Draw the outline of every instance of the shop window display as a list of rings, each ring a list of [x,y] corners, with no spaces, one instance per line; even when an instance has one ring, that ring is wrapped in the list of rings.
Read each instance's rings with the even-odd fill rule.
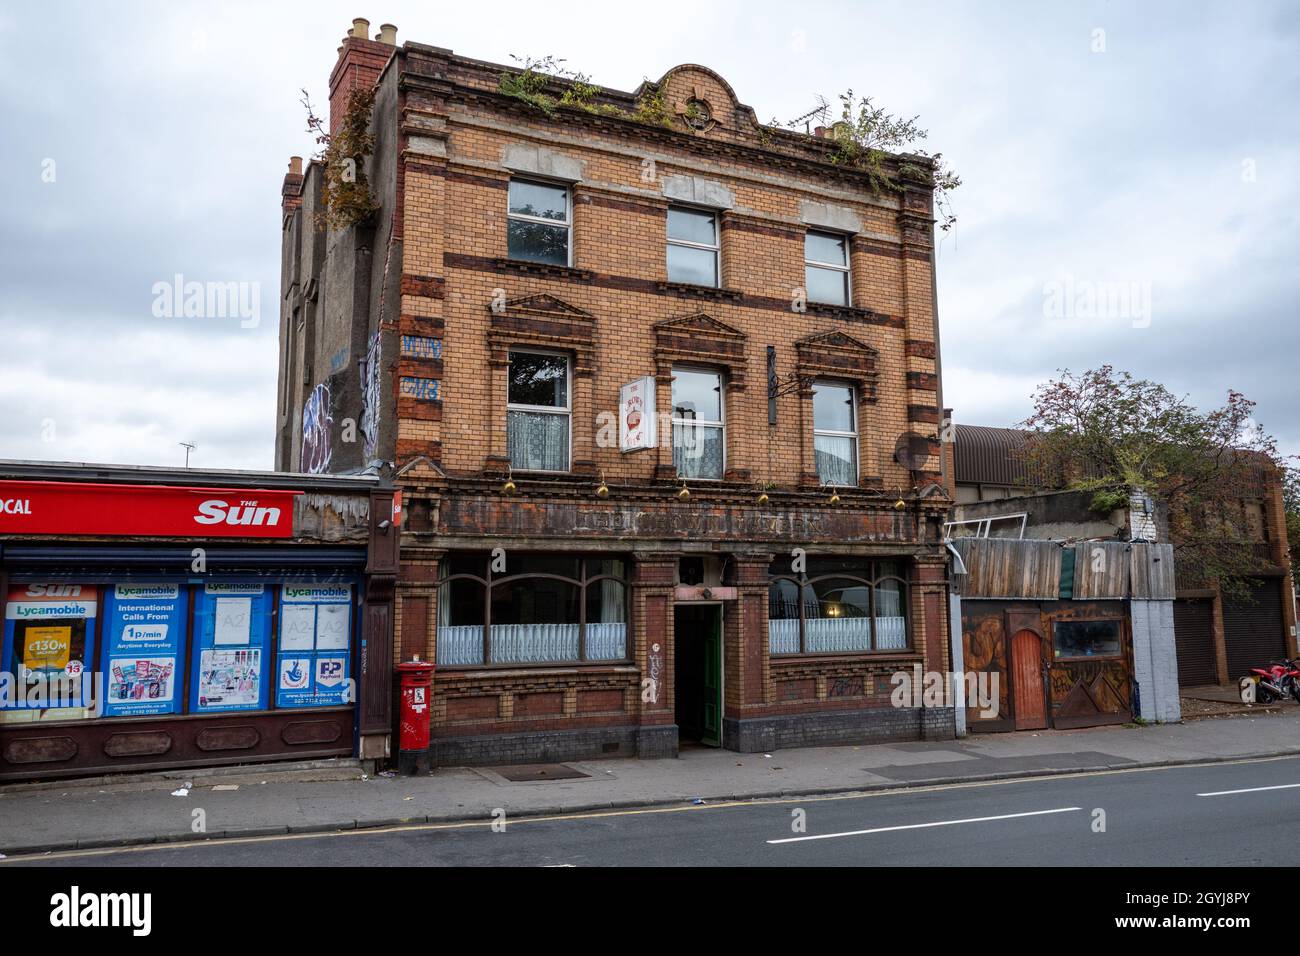
[[[282,586],[278,628],[277,707],[294,708],[340,705],[351,701],[349,667],[352,588],[348,585],[317,585],[301,583],[287,583]]]
[[[2,654],[3,672],[0,676],[0,709],[5,711],[7,720],[31,720],[51,716],[57,719],[74,719],[87,715],[83,711],[94,702],[87,700],[85,675],[94,659],[95,624],[98,611],[99,588],[91,585],[35,582],[11,586],[6,604]]]
[[[106,717],[181,713],[181,695],[178,690],[183,674],[181,663],[185,652],[188,620],[188,589],[178,584],[133,584],[116,585],[105,588],[104,661],[102,668],[105,700],[103,710]]]
[[[268,666],[270,651],[272,592],[269,585],[210,583],[195,589],[195,609],[190,684],[190,713],[201,713],[266,709],[268,700]]]

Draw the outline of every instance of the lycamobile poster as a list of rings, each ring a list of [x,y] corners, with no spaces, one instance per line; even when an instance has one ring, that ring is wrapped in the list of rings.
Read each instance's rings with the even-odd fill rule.
[[[185,642],[187,619],[187,594],[179,584],[126,584],[113,586],[108,592],[104,663],[105,713],[110,716],[180,713],[180,696],[176,691],[179,679],[179,660]]]
[[[280,707],[304,707],[337,705],[349,702],[348,689],[352,590],[350,585],[319,585],[290,583],[282,586],[279,625],[279,654],[276,704]]]

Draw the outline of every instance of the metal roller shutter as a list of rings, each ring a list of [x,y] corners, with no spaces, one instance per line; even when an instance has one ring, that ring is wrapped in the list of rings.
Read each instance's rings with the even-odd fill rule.
[[[1224,600],[1223,611],[1225,638],[1229,677],[1234,680],[1248,673],[1249,669],[1285,657],[1286,649],[1282,612],[1280,579],[1253,579],[1250,583],[1250,599],[1239,601]]]
[[[1212,602],[1208,600],[1175,600],[1174,605],[1174,618],[1179,686],[1191,686],[1217,683],[1213,632],[1213,617]]]

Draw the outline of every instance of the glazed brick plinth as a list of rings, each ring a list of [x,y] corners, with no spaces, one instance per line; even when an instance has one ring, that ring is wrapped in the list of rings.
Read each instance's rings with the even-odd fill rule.
[[[955,714],[953,708],[871,708],[833,712],[741,719],[725,718],[723,722],[723,747],[745,753],[814,746],[877,743],[896,741],[955,739]]]
[[[676,725],[650,727],[613,726],[566,731],[482,735],[438,738],[430,742],[431,761],[434,766],[470,766],[548,763],[609,757],[665,758],[677,756],[678,734]]]

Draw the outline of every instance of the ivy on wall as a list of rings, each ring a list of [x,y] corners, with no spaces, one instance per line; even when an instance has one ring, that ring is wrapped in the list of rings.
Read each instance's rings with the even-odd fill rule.
[[[344,228],[369,222],[380,206],[370,189],[365,169],[366,161],[374,152],[376,138],[370,128],[377,90],[357,88],[350,93],[337,134],[332,135],[325,129],[323,121],[316,115],[304,89],[302,102],[308,112],[307,127],[322,148],[315,158],[323,164],[322,209],[317,215],[318,221],[332,228]]]

